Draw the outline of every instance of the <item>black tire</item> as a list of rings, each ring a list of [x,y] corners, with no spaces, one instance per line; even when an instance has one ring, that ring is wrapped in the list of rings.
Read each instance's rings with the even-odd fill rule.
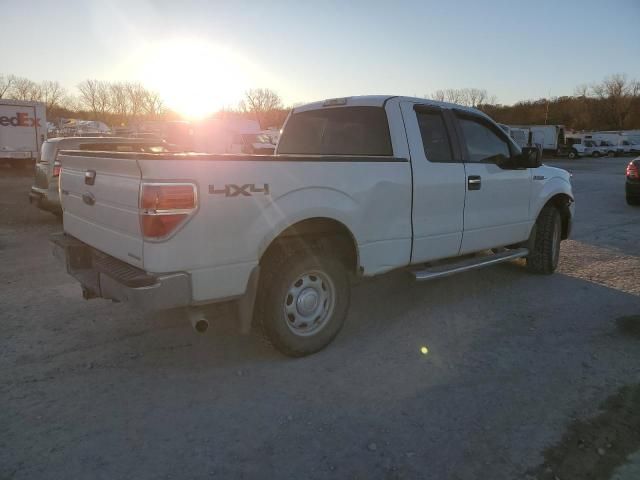
[[[640,197],[634,197],[627,195],[626,197],[626,201],[628,205],[632,206],[636,206],[640,205]]]
[[[312,354],[324,348],[332,341],[342,328],[348,311],[350,300],[350,286],[348,273],[343,263],[337,258],[324,250],[318,245],[297,245],[279,247],[266,258],[262,265],[254,317],[254,323],[260,328],[264,340],[286,356],[300,357]],[[309,282],[310,286],[304,287],[304,282]]]
[[[573,159],[578,158],[578,154],[577,150],[573,149],[568,153],[568,158],[571,159]]]
[[[616,156],[616,152],[614,151],[608,151],[607,154],[607,156],[611,158]]]
[[[533,229],[529,243],[530,248],[530,252],[526,260],[527,268],[532,272],[540,274],[551,274],[556,270],[559,259],[561,235],[562,235],[562,219],[560,213],[556,207],[548,203],[540,213]]]
[[[596,158],[600,157],[600,153],[599,151],[595,151],[592,153],[592,157]]]

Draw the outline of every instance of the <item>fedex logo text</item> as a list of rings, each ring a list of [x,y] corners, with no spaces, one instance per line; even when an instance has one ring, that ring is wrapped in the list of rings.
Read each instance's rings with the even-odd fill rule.
[[[16,116],[10,117],[4,116],[0,116],[0,126],[28,127],[41,127],[39,118],[33,118],[29,117],[29,113],[25,112],[18,112]]]

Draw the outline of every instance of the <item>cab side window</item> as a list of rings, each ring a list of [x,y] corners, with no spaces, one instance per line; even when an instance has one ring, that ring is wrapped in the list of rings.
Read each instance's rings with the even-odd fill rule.
[[[480,121],[472,118],[463,117],[459,117],[459,122],[464,138],[469,161],[477,163],[495,163],[510,157],[510,150],[507,141],[502,138],[487,125]]]
[[[422,139],[424,151],[427,160],[431,162],[454,162],[453,157],[449,133],[446,127],[442,113],[435,111],[417,111],[416,113]]]

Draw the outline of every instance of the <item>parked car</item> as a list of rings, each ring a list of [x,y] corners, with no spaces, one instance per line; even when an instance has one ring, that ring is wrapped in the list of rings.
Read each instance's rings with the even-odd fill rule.
[[[595,141],[587,139],[579,138],[572,138],[571,141],[570,146],[568,146],[568,158],[573,159],[586,156],[593,156],[598,157],[601,155],[601,151],[597,145]]]
[[[62,215],[58,190],[58,178],[60,173],[61,165],[57,158],[60,151],[65,150],[110,151],[160,153],[171,151],[170,145],[158,139],[152,140],[119,137],[60,137],[47,140],[43,143],[41,156],[36,163],[34,184],[31,188],[29,196],[30,203],[34,204],[43,210],[48,211],[58,216]]]
[[[635,143],[630,140],[621,140],[618,146],[619,149],[623,155],[634,154],[640,153],[640,144]]]
[[[626,200],[629,205],[640,205],[640,157],[637,157],[629,163],[626,169],[626,179],[625,188]]]
[[[606,140],[595,141],[597,145],[592,154],[594,156],[600,156],[600,155],[604,156],[613,157],[617,156],[621,153],[621,149],[620,149],[615,145],[611,142]]]
[[[561,241],[570,235],[574,205],[569,173],[541,164],[538,148],[520,148],[490,117],[475,109],[418,98],[375,96],[332,99],[294,108],[287,118],[275,155],[147,154],[66,151],[58,155],[63,167],[60,181],[65,231],[52,237],[54,253],[83,287],[84,296],[128,301],[142,309],[184,308],[196,331],[207,330],[206,303],[234,302],[244,332],[254,324],[280,352],[292,356],[308,355],[326,347],[339,332],[349,311],[351,277],[376,275],[396,269],[406,269],[418,282],[524,257],[529,271],[550,275],[558,265]]]

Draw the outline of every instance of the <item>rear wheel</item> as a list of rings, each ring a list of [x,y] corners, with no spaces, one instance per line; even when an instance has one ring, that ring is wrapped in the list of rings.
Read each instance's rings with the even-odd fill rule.
[[[260,327],[265,340],[285,355],[295,357],[305,356],[316,352],[327,346],[336,336],[344,324],[350,301],[350,288],[348,275],[344,264],[329,253],[318,247],[312,246],[302,248],[297,246],[279,248],[265,260],[262,268],[258,294],[256,301],[255,320]]]
[[[627,195],[626,198],[627,205],[636,206],[640,205],[640,197],[634,197]]]
[[[551,274],[556,270],[559,261],[560,247],[562,232],[562,219],[559,211],[555,206],[548,204],[543,209],[538,217],[532,233],[532,237],[529,242],[530,248],[530,252],[526,260],[528,269],[534,273],[547,274]]]
[[[578,152],[574,149],[572,149],[568,154],[568,158],[570,159],[574,159],[578,157]]]
[[[616,152],[612,151],[608,151],[607,154],[608,157],[614,157],[616,156]]]
[[[594,151],[592,154],[592,156],[596,158],[600,157],[600,152],[598,151]]]

